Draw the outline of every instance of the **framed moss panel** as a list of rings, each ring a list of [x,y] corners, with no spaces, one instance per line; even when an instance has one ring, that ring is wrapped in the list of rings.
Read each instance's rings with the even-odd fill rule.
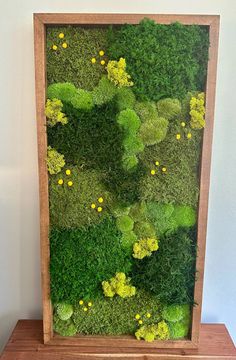
[[[110,14],[34,14],[36,99],[39,164],[41,242],[41,262],[43,305],[44,343],[54,344],[121,348],[196,348],[198,344],[202,296],[213,124],[219,24],[219,16],[196,15]]]

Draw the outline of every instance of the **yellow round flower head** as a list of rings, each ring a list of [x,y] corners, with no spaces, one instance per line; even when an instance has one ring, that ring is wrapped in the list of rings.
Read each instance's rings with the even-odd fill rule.
[[[159,164],[159,161],[156,161],[155,164],[157,166],[159,166],[160,162]]]
[[[64,181],[62,180],[64,179],[59,179],[58,182],[59,185],[62,185]]]
[[[176,138],[178,141],[181,137],[181,135],[180,134],[176,134]]]
[[[66,170],[66,175],[71,175],[71,170],[69,169]]]
[[[99,55],[102,56],[104,56],[104,51],[102,49],[100,52],[99,50]]]
[[[140,319],[140,315],[138,314],[136,314],[135,317],[136,320],[139,320]]]
[[[92,203],[91,206],[92,209],[95,209],[96,207],[95,203]]]
[[[150,175],[155,175],[156,173],[157,172],[153,169],[153,171],[152,169],[150,173],[152,174]]]
[[[184,127],[186,126],[186,123],[185,122],[181,122],[181,126]]]
[[[92,302],[88,302],[88,306],[91,307],[92,306]]]
[[[85,307],[82,309],[86,312],[89,310],[87,309],[89,308]]]
[[[68,181],[68,185],[70,188],[73,184],[73,182],[72,181]]]
[[[100,64],[101,62],[101,65],[105,65],[105,60],[101,60]]]
[[[96,58],[92,58],[91,61],[94,65],[96,62]]]
[[[162,172],[166,172],[167,170],[166,166],[165,168],[164,166],[162,169]]]
[[[150,312],[149,314],[148,312],[146,315],[147,318],[150,318],[151,316]]]
[[[140,321],[138,322],[140,325],[144,323],[143,322],[142,320],[138,320]]]
[[[58,35],[60,39],[63,39],[64,37],[64,33],[61,33]]]
[[[53,50],[57,50],[58,46],[57,48],[57,45],[53,45],[52,48]]]
[[[83,303],[83,300],[80,300],[79,303],[79,305],[83,305],[84,301]]]
[[[187,136],[188,139],[191,139],[192,138],[192,134],[190,133],[188,133]]]
[[[98,200],[99,203],[103,203],[104,199],[101,197],[99,197]]]
[[[68,45],[65,41],[62,45],[62,46],[65,50],[68,46]]]
[[[102,210],[102,207],[98,207],[97,210],[98,212],[102,212],[103,208]]]

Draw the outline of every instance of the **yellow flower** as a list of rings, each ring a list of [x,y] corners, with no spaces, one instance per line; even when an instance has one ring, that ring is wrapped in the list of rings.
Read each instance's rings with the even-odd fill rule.
[[[62,180],[64,179],[59,179],[58,182],[59,185],[62,185],[64,181]]]
[[[53,50],[57,50],[58,46],[57,48],[57,45],[53,45],[52,48]]]
[[[99,203],[103,203],[104,199],[101,197],[99,197],[98,200]]]
[[[104,209],[102,207],[98,207],[97,210],[99,212],[100,212]]]
[[[68,46],[68,45],[65,41],[62,45],[62,46],[65,50]]]
[[[140,315],[138,314],[136,314],[135,317],[136,320],[139,320],[140,319]]]
[[[155,164],[157,166],[159,166],[160,162],[159,164],[159,161],[156,161]]]
[[[71,170],[69,169],[66,170],[66,175],[71,175]]]
[[[82,309],[86,312],[89,310],[87,309],[89,308],[85,307]]]
[[[92,302],[88,302],[88,306],[91,307],[92,306]]]
[[[191,133],[188,133],[187,136],[188,139],[191,139],[192,135]]]
[[[102,49],[100,52],[99,50],[99,55],[102,56],[104,56],[104,51]]]
[[[68,181],[68,185],[70,188],[73,184],[73,182],[72,181]]]
[[[142,320],[138,320],[140,321],[138,322],[140,325],[144,323],[143,322]]]
[[[178,141],[181,137],[181,135],[180,134],[176,134],[176,138]]]
[[[166,167],[162,167],[162,172],[166,172],[167,170],[167,168]]]
[[[58,35],[60,39],[63,39],[64,37],[64,33],[61,33]]]
[[[185,122],[181,122],[181,126],[184,127],[186,126]]]
[[[105,60],[101,60],[100,64],[101,62],[101,65],[105,65]]]
[[[149,314],[148,312],[146,315],[147,318],[150,318],[151,316],[150,312]]]
[[[152,174],[150,175],[155,175],[156,173],[157,172],[153,169],[153,171],[152,169],[150,173]]]
[[[96,62],[96,58],[92,58],[91,61],[94,65]]]
[[[79,305],[83,305],[84,301],[83,303],[83,300],[80,300],[79,303]]]
[[[92,209],[95,209],[96,207],[95,203],[92,203],[91,206]]]

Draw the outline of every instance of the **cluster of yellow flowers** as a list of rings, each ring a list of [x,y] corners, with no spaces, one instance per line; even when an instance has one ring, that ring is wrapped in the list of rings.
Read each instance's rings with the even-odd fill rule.
[[[99,56],[102,57],[106,56],[105,55],[105,52],[102,50],[99,51]],[[106,62],[104,58],[103,57],[100,61],[100,63],[103,67],[106,63]],[[96,57],[95,57],[91,58],[92,65],[93,63],[94,65],[97,61]]]
[[[79,302],[79,305],[82,306],[83,306],[83,311],[86,312],[92,307],[92,303],[90,300],[87,304],[87,306],[84,301],[84,300],[81,299]]]
[[[197,96],[193,96],[190,101],[190,111],[189,113],[191,118],[190,119],[190,124],[193,129],[200,129],[205,127],[205,121],[204,117],[205,113],[205,96],[203,92],[201,94],[200,92]]]
[[[162,173],[166,173],[167,172],[167,168],[164,166],[162,167],[160,167],[160,168],[162,172]],[[156,175],[156,169],[151,169],[150,173],[152,176]],[[159,161],[155,161],[155,164],[159,169],[160,163]]]
[[[118,272],[115,276],[108,281],[103,281],[102,284],[104,295],[108,297],[114,297],[116,294],[123,298],[134,296],[136,292],[136,288],[128,283],[131,281],[125,277],[127,276],[124,274],[126,273]]]
[[[97,200],[99,204],[102,204],[104,201],[103,197],[99,197]],[[98,212],[102,212],[103,210],[102,206],[98,206],[97,209]],[[92,203],[91,206],[92,209],[96,209],[96,204],[94,203]]]
[[[61,154],[54,149],[49,146],[48,145],[47,152],[47,158],[46,160],[48,171],[51,175],[59,173],[64,166],[65,164],[64,155]]]
[[[135,320],[138,321],[138,324],[141,325],[143,324],[143,320],[141,319],[141,315],[140,314],[136,314],[135,316]],[[151,313],[147,313],[146,316],[146,318],[149,318],[147,319],[151,318]]]
[[[133,82],[131,81],[131,77],[126,71],[126,62],[124,58],[120,58],[119,61],[112,60],[108,62],[107,68],[108,78],[111,81],[117,86],[120,87],[128,87],[133,86]]]
[[[184,129],[183,136],[185,136],[188,138],[186,139],[191,139],[192,137],[192,133],[185,130],[186,124],[186,123],[182,121],[180,124],[183,129]],[[176,140],[180,140],[182,137],[181,133],[177,133],[176,136],[175,134]]]
[[[62,48],[66,49],[68,47],[68,43],[65,41],[61,44]],[[59,33],[58,37],[60,38],[58,39],[64,39],[65,36],[64,33]],[[58,49],[58,45],[54,44],[52,46],[52,50],[57,51]]]
[[[153,253],[151,252],[157,251],[159,247],[158,244],[158,240],[155,238],[147,238],[145,239],[141,239],[137,242],[134,243],[133,248],[133,257],[138,259],[142,259],[147,256],[149,256]]]
[[[72,175],[71,174],[71,170],[70,169],[66,169],[65,174],[68,176]],[[59,179],[58,180],[58,185],[62,185],[64,184],[64,180],[61,178]],[[69,187],[73,186],[73,183],[70,179],[67,183],[67,184]]]
[[[163,320],[156,324],[146,325],[143,326],[138,329],[135,334],[136,338],[139,340],[143,338],[145,341],[150,342],[154,341],[156,339],[162,340],[166,340],[169,339],[170,335],[169,330],[167,323]]]

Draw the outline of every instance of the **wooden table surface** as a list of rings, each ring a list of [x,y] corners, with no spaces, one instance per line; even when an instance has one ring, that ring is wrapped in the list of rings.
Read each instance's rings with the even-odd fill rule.
[[[226,328],[223,324],[201,324],[200,341],[198,350],[182,350],[178,349],[174,350],[170,349],[147,349],[143,348],[139,350],[130,348],[90,347],[44,345],[42,341],[43,336],[42,331],[42,320],[19,320],[6,346],[2,355],[1,360],[69,360],[79,359],[84,360],[96,359],[100,360],[109,359],[132,360],[149,360],[158,359],[175,360],[186,359],[184,360],[197,359],[205,360],[214,359],[219,359],[236,360],[236,350]]]

